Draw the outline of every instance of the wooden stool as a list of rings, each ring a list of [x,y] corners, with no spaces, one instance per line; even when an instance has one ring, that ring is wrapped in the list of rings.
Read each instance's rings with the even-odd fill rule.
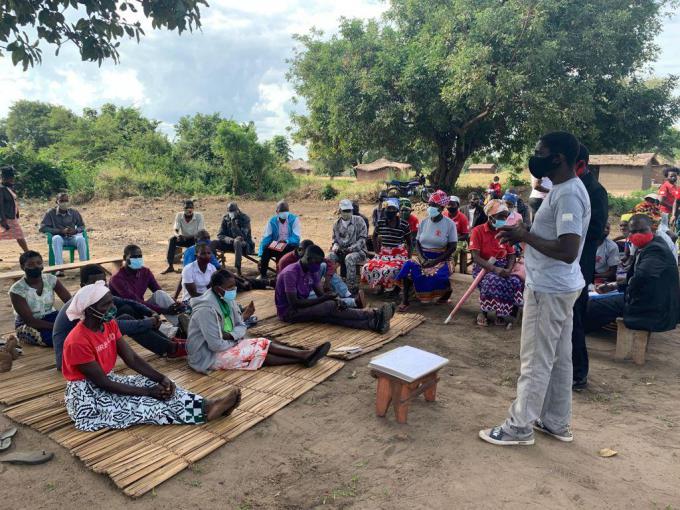
[[[392,404],[397,422],[401,424],[407,423],[408,409],[412,399],[423,393],[426,401],[434,401],[436,397],[437,382],[439,381],[438,371],[448,363],[447,359],[425,351],[408,346],[404,346],[393,350],[372,360],[368,366],[372,369],[371,375],[377,379],[376,412],[377,416],[384,417],[391,403]]]
[[[617,330],[617,340],[616,345],[615,360],[620,361],[631,358],[638,365],[644,365],[646,352],[651,334],[651,332],[642,330],[633,330],[629,329],[625,326],[623,318],[616,318]]]

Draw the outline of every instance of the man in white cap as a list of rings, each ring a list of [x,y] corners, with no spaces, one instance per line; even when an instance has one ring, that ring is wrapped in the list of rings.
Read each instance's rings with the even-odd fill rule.
[[[332,246],[328,258],[344,267],[346,272],[346,281],[351,293],[355,294],[359,288],[359,281],[357,271],[357,266],[366,262],[366,242],[368,235],[366,224],[361,216],[353,215],[353,203],[345,198],[339,205],[340,218],[334,223]]]

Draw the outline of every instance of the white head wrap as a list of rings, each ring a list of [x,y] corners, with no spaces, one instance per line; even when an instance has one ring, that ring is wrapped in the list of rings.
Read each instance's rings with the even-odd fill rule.
[[[75,295],[72,299],[66,314],[70,321],[78,320],[83,320],[85,316],[85,310],[89,307],[95,304],[105,296],[109,291],[109,290],[104,281],[97,281],[96,283],[82,287]]]

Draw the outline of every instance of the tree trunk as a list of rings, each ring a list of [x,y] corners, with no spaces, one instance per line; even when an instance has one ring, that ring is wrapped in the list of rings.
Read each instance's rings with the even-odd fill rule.
[[[438,165],[433,175],[431,180],[433,187],[451,193],[467,159],[471,153],[470,148],[466,146],[463,137],[458,136],[453,140],[444,140],[438,143]]]

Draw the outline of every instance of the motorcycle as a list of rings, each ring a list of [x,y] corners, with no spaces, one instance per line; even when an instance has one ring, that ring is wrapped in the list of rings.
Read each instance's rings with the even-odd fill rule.
[[[393,180],[385,182],[387,188],[386,191],[389,196],[394,196],[394,194],[401,198],[417,198],[426,204],[429,200],[429,196],[435,191],[433,189],[425,185],[425,176],[421,175],[419,178],[408,181]]]

